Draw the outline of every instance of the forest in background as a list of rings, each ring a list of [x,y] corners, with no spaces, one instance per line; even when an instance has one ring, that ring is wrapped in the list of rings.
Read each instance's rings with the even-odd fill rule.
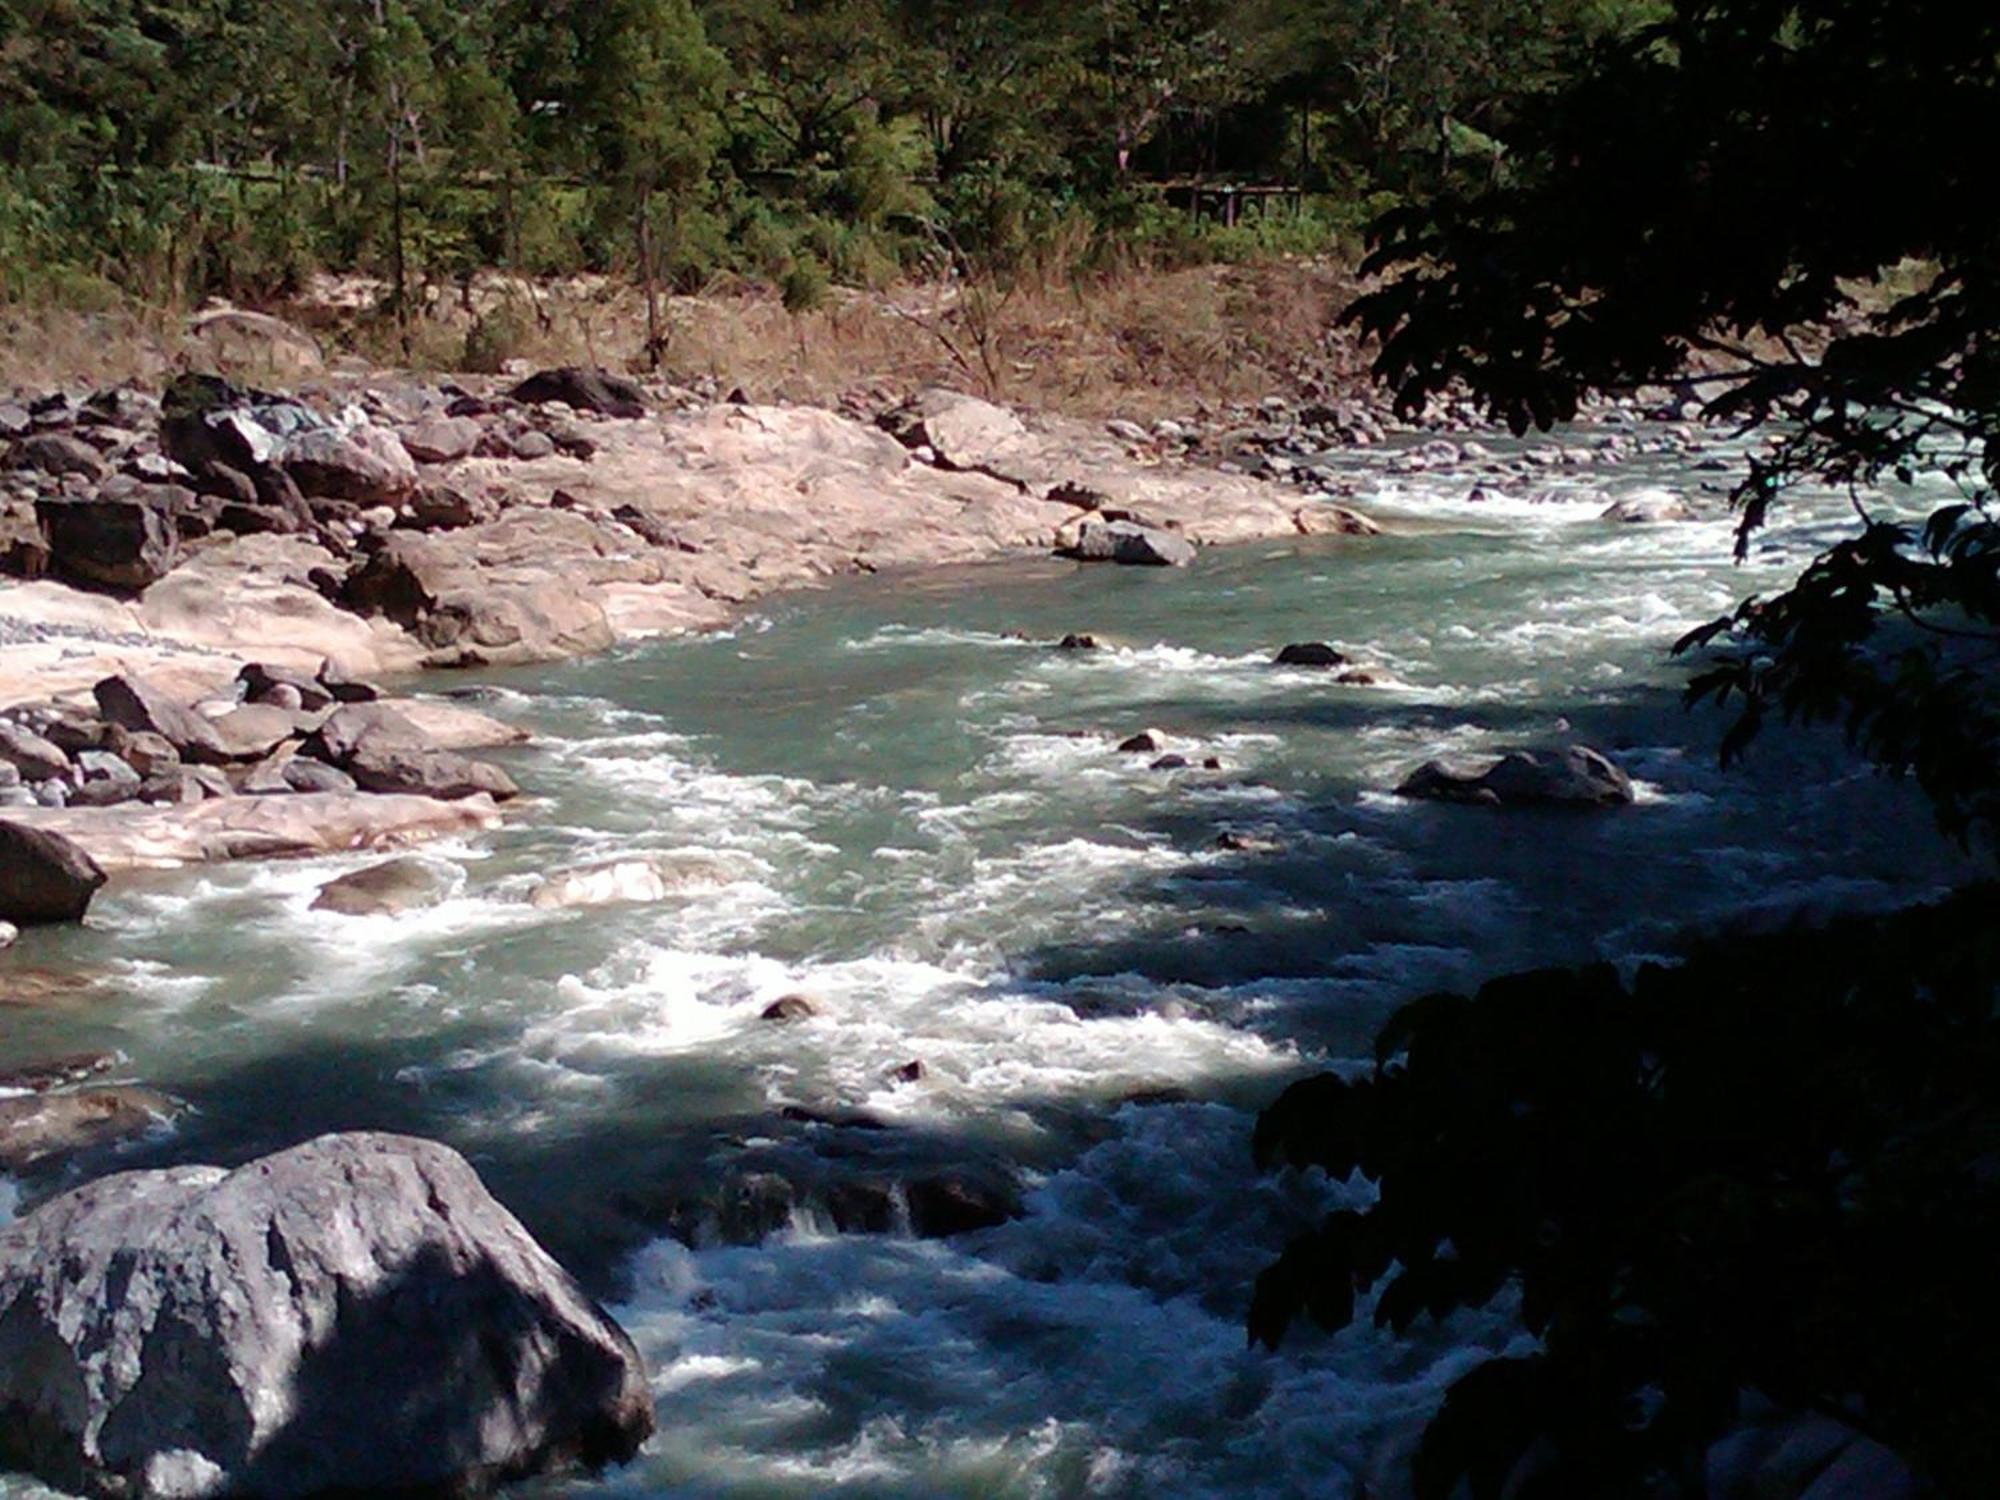
[[[1650,0],[1096,0],[1087,4],[977,0],[468,0],[7,0],[0,4],[0,303],[183,305],[212,295],[255,304],[288,296],[317,270],[379,277],[386,317],[466,289],[482,268],[543,277],[595,271],[655,290],[697,291],[732,272],[780,287],[788,308],[813,308],[833,284],[871,286],[974,267],[986,274],[1184,264],[1334,246],[1380,210],[1458,177],[1504,174],[1512,102],[1574,76],[1594,46],[1652,17]],[[1292,187],[1278,209],[1229,222],[1196,209],[1191,181]]]

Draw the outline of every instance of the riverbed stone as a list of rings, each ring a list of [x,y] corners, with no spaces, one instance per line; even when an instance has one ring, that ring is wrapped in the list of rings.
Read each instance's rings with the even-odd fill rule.
[[[561,403],[577,410],[611,417],[636,420],[646,415],[644,391],[634,381],[607,371],[573,366],[542,370],[528,377],[508,392],[510,399],[527,404]]]
[[[71,1092],[56,1092],[0,1099],[0,1170],[18,1173],[39,1168],[55,1161],[139,1136],[171,1120],[177,1108],[171,1099],[155,1090],[123,1086]],[[0,1293],[0,1385],[4,1385],[8,1360],[5,1320],[6,1297]],[[5,1398],[0,1396],[0,1433],[5,1433]],[[0,1435],[0,1458],[5,1456],[5,1437]]]
[[[1578,744],[1551,750],[1513,751],[1479,770],[1436,759],[1417,768],[1396,790],[1401,797],[1496,806],[1565,806],[1606,807],[1630,804],[1635,796],[1629,775],[1600,752]]]
[[[467,1493],[555,1467],[629,1459],[654,1426],[653,1403],[642,1362],[629,1339],[488,1192],[461,1155],[437,1143],[379,1134],[326,1136],[239,1168],[183,1167],[105,1177],[54,1199],[0,1231],[0,1455],[57,1485],[119,1500],[193,1500],[237,1494],[280,1500],[345,1493]]]
[[[158,733],[188,762],[217,765],[236,758],[207,719],[143,678],[129,675],[101,679],[92,690],[103,719],[128,730]]]
[[[19,778],[38,781],[65,774],[70,768],[69,758],[57,745],[25,725],[0,719],[0,760],[15,769]]]
[[[19,925],[80,921],[106,875],[94,859],[74,842],[60,834],[10,821],[0,821],[0,919]]]
[[[1086,521],[1078,531],[1076,540],[1064,554],[1081,561],[1104,562],[1132,566],[1183,566],[1192,562],[1196,555],[1195,545],[1182,535],[1129,520]]]
[[[339,877],[321,886],[310,908],[346,915],[390,915],[437,906],[452,894],[462,874],[455,866],[415,856],[393,859]]]
[[[1351,659],[1325,642],[1302,642],[1285,645],[1274,658],[1277,665],[1320,668],[1336,668],[1348,665]]]
[[[140,495],[117,498],[43,498],[36,501],[35,514],[47,548],[48,566],[58,576],[77,586],[124,593],[138,593],[163,578],[178,562],[179,546],[170,511]]]

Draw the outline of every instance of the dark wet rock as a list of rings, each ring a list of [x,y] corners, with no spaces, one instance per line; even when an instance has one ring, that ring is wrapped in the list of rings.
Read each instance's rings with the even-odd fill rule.
[[[173,1100],[153,1090],[122,1086],[0,1099],[0,1170],[20,1172],[63,1158],[139,1136],[170,1120],[177,1110]],[[7,1339],[0,1334],[0,1457],[7,1456],[8,1402],[4,1393],[13,1361],[8,1358]],[[6,1251],[0,1248],[0,1328],[4,1328],[10,1301],[6,1294]],[[8,1231],[0,1228],[0,1246]]]
[[[1177,533],[1127,520],[1107,521],[1092,520],[1083,523],[1074,544],[1062,550],[1064,555],[1083,561],[1143,566],[1183,566],[1193,561],[1197,550],[1192,542]]]
[[[1156,771],[1170,771],[1182,769],[1186,769],[1190,763],[1186,757],[1178,754],[1169,754],[1160,757],[1149,764],[1149,769]]]
[[[1381,680],[1375,673],[1363,669],[1341,671],[1334,680],[1338,685],[1359,686],[1378,686]]]
[[[1153,753],[1161,750],[1164,737],[1157,729],[1146,729],[1120,742],[1116,747],[1119,752],[1128,754]]]
[[[34,510],[46,544],[49,569],[63,579],[80,586],[126,592],[141,592],[166,575],[179,559],[178,540],[169,511],[145,497],[103,499],[38,499]]]
[[[819,1006],[806,995],[790,994],[781,997],[767,1005],[760,1013],[760,1019],[769,1022],[790,1022],[808,1018],[819,1014]]]
[[[1072,633],[1064,636],[1057,643],[1057,649],[1069,651],[1087,651],[1099,649],[1100,644],[1096,637],[1090,634]]]
[[[23,724],[0,720],[0,761],[15,767],[20,776],[30,781],[40,781],[65,774],[70,768],[69,757],[56,744]]]
[[[622,419],[639,419],[646,415],[644,392],[635,382],[607,371],[572,366],[538,371],[507,392],[511,400],[528,404],[564,403],[574,409]]]
[[[108,1051],[92,1051],[67,1054],[0,1071],[0,1089],[16,1092],[41,1093],[78,1084],[114,1071],[128,1060],[123,1053]]]
[[[459,873],[454,867],[420,857],[402,857],[344,875],[321,886],[310,908],[354,916],[394,914],[436,906],[448,898],[456,887]]]
[[[80,921],[107,876],[90,855],[70,840],[53,832],[0,820],[0,919],[19,925]]]
[[[174,747],[184,761],[200,764],[222,764],[236,757],[207,719],[136,675],[102,679],[92,690],[100,713],[107,722],[131,730],[158,734]]]
[[[652,1431],[655,1411],[642,1362],[628,1338],[488,1192],[461,1155],[435,1143],[380,1134],[325,1137],[236,1169],[182,1167],[105,1177],[50,1201],[0,1232],[0,1447],[6,1459],[66,1488],[123,1500],[248,1494],[278,1500],[335,1494],[468,1493],[551,1468],[626,1460]]]
[[[919,1059],[913,1059],[890,1071],[888,1076],[891,1082],[908,1083],[919,1081],[927,1075],[926,1065]]]
[[[1415,771],[1397,788],[1397,796],[1497,806],[1611,806],[1630,804],[1635,797],[1629,776],[1601,753],[1588,747],[1573,745],[1554,750],[1516,751],[1478,771],[1441,761],[1429,761]]]
[[[1280,650],[1274,660],[1276,665],[1320,668],[1335,668],[1349,665],[1351,659],[1325,642],[1290,643]]]
[[[956,1174],[942,1174],[909,1182],[906,1192],[912,1230],[921,1237],[942,1238],[994,1227],[1018,1216],[1023,1211],[1019,1195],[1011,1183],[987,1181]]]

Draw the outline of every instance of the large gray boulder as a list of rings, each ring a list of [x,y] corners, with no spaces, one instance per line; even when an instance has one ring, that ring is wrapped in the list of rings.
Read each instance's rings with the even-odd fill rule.
[[[76,844],[58,833],[0,820],[0,920],[19,925],[80,921],[106,875],[93,858]]]
[[[1182,566],[1192,562],[1196,554],[1196,545],[1177,533],[1127,520],[1088,521],[1083,524],[1073,545],[1067,549],[1067,555],[1082,561],[1106,561],[1118,564],[1146,566]]]
[[[458,1494],[565,1464],[597,1465],[629,1458],[654,1427],[646,1372],[630,1340],[486,1190],[463,1157],[439,1144],[380,1134],[327,1136],[235,1170],[189,1167],[109,1176],[59,1197],[0,1231],[0,1456],[62,1487],[119,1500],[194,1500],[210,1496],[302,1497],[376,1493]]]
[[[1479,770],[1435,760],[1418,767],[1396,790],[1401,797],[1496,806],[1561,806],[1604,807],[1631,804],[1635,794],[1628,774],[1601,753],[1586,746],[1572,745],[1553,750],[1515,751]]]

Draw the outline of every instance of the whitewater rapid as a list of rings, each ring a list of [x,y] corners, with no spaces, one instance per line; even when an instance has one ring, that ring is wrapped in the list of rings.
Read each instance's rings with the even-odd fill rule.
[[[1381,1020],[1412,994],[1538,963],[1670,956],[1692,931],[1911,900],[1958,873],[1915,799],[1870,777],[1831,736],[1773,731],[1741,772],[1716,766],[1717,716],[1683,712],[1667,647],[1686,628],[1779,581],[1842,523],[1833,499],[1793,511],[1742,569],[1729,564],[1729,518],[1637,527],[1598,520],[1608,494],[1702,482],[1664,460],[1527,501],[1472,500],[1466,474],[1399,474],[1355,458],[1356,500],[1401,534],[1218,549],[1186,571],[1095,570],[1040,561],[841,586],[768,604],[729,633],[484,679],[481,706],[536,733],[507,763],[535,802],[500,833],[427,851],[456,869],[454,894],[429,911],[357,920],[309,909],[317,887],[369,857],[228,866],[134,882],[106,893],[86,935],[31,934],[26,961],[101,966],[105,990],[87,1006],[10,1015],[0,1064],[89,1047],[123,1049],[132,1075],[191,1103],[173,1130],[122,1152],[119,1164],[242,1159],[327,1129],[388,1127],[448,1139],[631,1329],[652,1367],[662,1429],[637,1464],[601,1480],[544,1482],[532,1493],[703,1496],[1326,1496],[1398,1493],[1397,1460],[1447,1384],[1486,1354],[1519,1344],[1503,1305],[1401,1341],[1367,1328],[1298,1335],[1276,1356],[1245,1347],[1247,1285],[1290,1234],[1368,1187],[1252,1173],[1247,1143],[1256,1108],[1309,1068],[1362,1066]],[[1390,790],[1422,758],[1576,739],[1605,747],[1640,783],[1635,807],[1600,816],[1404,804]],[[941,1173],[1008,1189],[1017,1217],[952,1239],[835,1232],[838,1187]],[[689,871],[662,902],[551,912],[526,899],[542,873],[639,852]],[[1377,673],[1373,687],[1270,664],[1278,646],[1327,640]],[[1115,748],[1150,727],[1185,768]],[[815,1014],[785,1025],[760,1018],[783,995],[808,996]],[[771,1176],[790,1186],[774,1215],[744,1195]],[[1072,630],[1098,636],[1099,651],[1053,649]]]

